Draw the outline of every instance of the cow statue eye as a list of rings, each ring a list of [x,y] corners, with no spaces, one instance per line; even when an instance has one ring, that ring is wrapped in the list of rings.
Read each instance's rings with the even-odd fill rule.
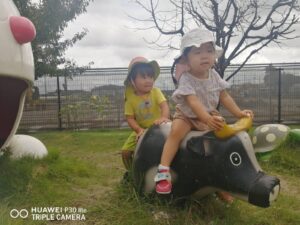
[[[242,162],[242,160],[240,154],[236,152],[232,152],[230,155],[230,159],[231,163],[235,166],[239,166]]]

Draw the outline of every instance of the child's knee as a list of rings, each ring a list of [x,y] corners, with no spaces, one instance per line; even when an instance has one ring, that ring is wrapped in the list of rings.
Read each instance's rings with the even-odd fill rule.
[[[173,139],[180,139],[184,138],[184,137],[191,129],[189,126],[183,127],[176,126],[178,127],[173,127],[170,132],[169,135],[170,138]]]

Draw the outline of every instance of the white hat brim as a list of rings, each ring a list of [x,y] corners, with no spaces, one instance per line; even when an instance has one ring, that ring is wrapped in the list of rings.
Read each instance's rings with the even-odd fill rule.
[[[217,58],[221,57],[224,51],[222,48],[217,45],[214,45],[215,49],[216,57]],[[174,57],[174,60],[176,60],[182,57],[182,55],[184,50],[183,48],[182,52]],[[198,47],[200,47],[201,43],[199,46],[195,45],[192,46]],[[187,46],[190,47],[191,47],[191,46]]]

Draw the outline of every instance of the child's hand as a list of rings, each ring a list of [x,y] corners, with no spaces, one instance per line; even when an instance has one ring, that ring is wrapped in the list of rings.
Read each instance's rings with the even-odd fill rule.
[[[139,139],[141,135],[142,137],[143,132],[144,134],[144,129],[142,128],[141,127],[137,133],[136,138],[136,143]]]
[[[242,110],[241,113],[241,117],[251,117],[253,120],[254,114],[252,110],[244,109],[246,110]]]
[[[161,125],[159,124],[170,122],[170,120],[169,119],[165,117],[162,117],[154,121],[155,126],[156,125]]]
[[[225,121],[223,117],[219,116],[211,116],[211,115],[207,118],[206,122],[207,126],[211,129],[214,130],[218,130],[222,129],[225,123]]]

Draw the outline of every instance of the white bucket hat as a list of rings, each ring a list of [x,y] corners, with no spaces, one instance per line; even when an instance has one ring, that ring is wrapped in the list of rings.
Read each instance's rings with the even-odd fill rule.
[[[156,80],[159,75],[160,71],[160,68],[158,62],[154,60],[150,61],[144,57],[140,56],[133,58],[130,63],[128,67],[128,71],[127,76],[124,82],[125,87],[126,86],[130,84],[130,79],[129,81],[130,74],[134,66],[138,64],[148,64],[152,66],[154,73],[154,80]]]
[[[196,28],[188,32],[182,37],[180,49],[180,54],[177,58],[181,57],[184,51],[187,47],[195,46],[196,47],[200,47],[202,43],[212,42],[215,48],[217,58],[218,57],[220,57],[222,55],[223,51],[223,49],[215,44],[215,40],[213,36],[212,32],[200,28]]]
[[[213,36],[212,32],[200,28],[196,28],[188,32],[182,37],[180,49],[180,53],[176,58],[175,56],[175,60],[181,58],[186,48],[193,46],[198,47],[200,47],[202,43],[212,42],[215,49],[216,54],[216,58],[218,58],[222,55],[223,51],[223,49],[215,44],[215,40]],[[188,68],[189,69],[187,65],[180,62],[179,61],[176,65],[175,79],[178,81],[182,73],[188,71]]]

